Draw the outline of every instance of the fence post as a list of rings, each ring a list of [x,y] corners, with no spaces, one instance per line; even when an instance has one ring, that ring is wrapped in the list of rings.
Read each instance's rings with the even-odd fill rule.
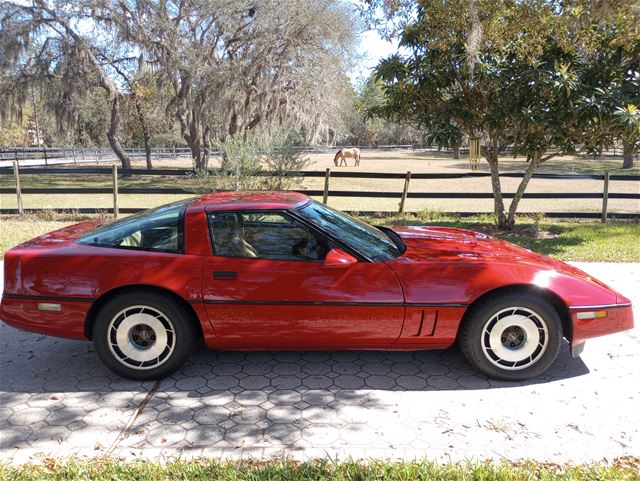
[[[118,218],[119,212],[118,186],[118,182],[117,173],[118,169],[117,164],[112,164],[113,187],[113,210],[114,218]]]
[[[609,171],[605,171],[604,178],[603,191],[602,214],[601,220],[603,223],[607,223],[608,211],[608,206],[609,184]]]
[[[403,191],[399,207],[399,212],[400,214],[404,213],[405,204],[408,192],[411,175],[411,171],[408,171],[406,175]]]
[[[325,179],[323,197],[323,204],[327,205],[328,199],[329,186],[330,174],[330,168],[326,168]]]
[[[23,215],[24,211],[22,197],[20,184],[19,171],[17,159],[17,152],[16,155],[16,160],[13,161],[13,167],[15,180],[17,200],[18,210],[19,215]]]
[[[48,161],[46,145],[43,149],[45,165],[46,166],[48,165]]]

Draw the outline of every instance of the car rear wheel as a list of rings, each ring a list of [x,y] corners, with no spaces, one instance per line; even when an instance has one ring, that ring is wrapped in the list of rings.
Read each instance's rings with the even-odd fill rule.
[[[98,313],[94,327],[94,344],[99,357],[109,369],[126,378],[137,380],[153,380],[165,377],[176,371],[185,361],[196,337],[195,330],[184,308],[169,298],[152,292],[136,292],[132,291],[118,296],[108,301]]]
[[[523,289],[516,289],[490,296],[470,308],[460,332],[459,342],[464,354],[471,364],[486,375],[500,380],[525,380],[542,374],[553,364],[559,353],[562,337],[562,324],[558,313],[552,304],[542,296]]]

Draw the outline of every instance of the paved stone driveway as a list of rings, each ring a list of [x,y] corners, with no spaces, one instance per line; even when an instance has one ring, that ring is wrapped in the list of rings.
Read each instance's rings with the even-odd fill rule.
[[[17,463],[48,456],[87,456],[106,455],[159,459],[177,456],[264,457],[284,454],[302,459],[314,456],[413,458],[423,456],[438,459],[534,458],[543,460],[580,462],[608,459],[627,454],[640,455],[640,342],[637,330],[591,341],[581,359],[571,359],[566,346],[555,366],[545,377],[521,384],[495,382],[473,372],[458,350],[406,353],[362,352],[289,352],[219,353],[200,350],[180,373],[159,383],[135,383],[115,377],[100,364],[90,343],[62,340],[17,331],[2,324],[0,328],[0,460]],[[636,305],[640,304],[640,264],[584,264],[580,266],[633,297]]]

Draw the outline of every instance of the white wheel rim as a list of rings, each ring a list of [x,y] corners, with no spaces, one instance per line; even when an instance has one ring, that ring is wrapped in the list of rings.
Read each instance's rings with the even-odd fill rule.
[[[118,312],[110,321],[107,332],[107,340],[111,353],[117,361],[126,366],[138,370],[147,370],[155,368],[163,364],[169,359],[175,348],[175,332],[173,324],[167,316],[156,308],[144,305],[134,305],[126,308]]]
[[[483,353],[490,362],[501,369],[512,371],[524,369],[536,363],[542,356],[546,350],[549,340],[548,329],[545,321],[539,314],[529,308],[521,307],[510,307],[497,312],[485,323],[480,341]]]

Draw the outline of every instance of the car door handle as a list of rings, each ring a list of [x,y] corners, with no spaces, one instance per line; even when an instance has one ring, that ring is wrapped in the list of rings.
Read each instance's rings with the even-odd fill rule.
[[[218,279],[225,280],[223,279],[233,280],[237,279],[237,273],[233,271],[214,271],[213,273],[213,277],[214,279]]]

